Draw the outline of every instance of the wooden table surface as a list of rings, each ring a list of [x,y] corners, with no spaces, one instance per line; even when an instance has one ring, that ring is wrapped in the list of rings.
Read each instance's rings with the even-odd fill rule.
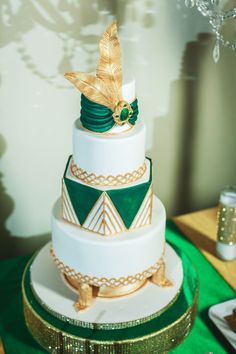
[[[212,208],[179,216],[173,218],[174,222],[177,226],[197,247],[224,278],[236,292],[236,260],[230,261],[224,261],[219,259],[216,255],[216,234],[217,224],[216,220],[217,214],[217,208]]]

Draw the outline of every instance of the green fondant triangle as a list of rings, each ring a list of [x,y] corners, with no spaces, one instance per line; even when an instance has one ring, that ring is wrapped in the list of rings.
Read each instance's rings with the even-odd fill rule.
[[[137,186],[133,187],[116,190],[112,190],[107,192],[117,210],[121,217],[127,229],[129,229],[142,204],[150,186],[151,182],[147,182]]]
[[[102,193],[102,191],[97,190],[93,188],[85,186],[79,183],[73,181],[67,178],[64,179],[66,186],[72,205],[81,225],[83,224],[89,213],[96,202],[99,198]]]
[[[83,224],[89,213],[96,202],[99,198],[102,193],[102,191],[100,191],[91,187],[86,186],[78,182],[75,182],[70,179],[69,180],[66,176],[67,169],[69,168],[69,164],[72,157],[73,156],[70,156],[67,163],[63,178],[68,192],[68,194],[74,210],[81,225]]]

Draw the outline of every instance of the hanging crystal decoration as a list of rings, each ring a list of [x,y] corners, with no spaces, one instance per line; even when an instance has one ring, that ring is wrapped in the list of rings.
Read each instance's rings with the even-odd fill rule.
[[[207,17],[212,28],[213,33],[216,35],[216,42],[213,51],[213,58],[215,63],[219,62],[220,56],[220,45],[221,45],[235,51],[236,49],[236,44],[224,39],[224,37],[221,32],[222,27],[226,20],[232,18],[236,18],[236,7],[235,7],[228,11],[221,10],[220,6],[224,5],[225,0],[185,0],[185,5],[190,8],[195,6],[197,9],[203,16]]]
[[[193,0],[185,0],[185,3],[186,7],[192,8],[193,6],[194,8],[195,2],[194,0]]]
[[[217,38],[214,49],[213,50],[213,59],[216,64],[219,60],[220,56],[220,44],[218,39]]]

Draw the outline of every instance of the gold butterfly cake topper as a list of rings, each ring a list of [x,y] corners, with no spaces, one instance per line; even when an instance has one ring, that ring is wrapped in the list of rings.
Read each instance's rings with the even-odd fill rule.
[[[120,45],[117,34],[117,26],[115,20],[106,30],[102,36],[99,44],[100,52],[100,56],[96,71],[96,75],[94,76],[88,73],[80,72],[71,72],[65,74],[65,78],[74,84],[81,92],[81,114],[80,118],[84,127],[92,131],[101,132],[105,132],[111,129],[115,124],[122,125],[126,123],[132,126],[135,124],[138,113],[138,108],[137,99],[130,103],[126,102],[123,98],[122,93],[122,76],[121,53]]]

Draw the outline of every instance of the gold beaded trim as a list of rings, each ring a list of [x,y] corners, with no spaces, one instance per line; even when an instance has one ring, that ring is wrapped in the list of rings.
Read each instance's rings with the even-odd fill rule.
[[[120,174],[115,176],[109,175],[110,176],[97,175],[93,173],[89,173],[84,170],[76,165],[72,159],[70,170],[71,169],[73,176],[85,183],[92,185],[114,186],[118,186],[120,185],[132,183],[136,181],[142,177],[146,171],[146,164],[144,161],[143,165],[136,170],[127,173],[123,175]]]
[[[219,203],[217,216],[218,226],[217,239],[221,242],[228,245],[236,245],[236,207],[230,207],[222,203]]]
[[[106,277],[101,278],[93,277],[77,272],[66,265],[56,257],[51,247],[50,252],[56,265],[59,269],[63,273],[81,283],[87,283],[98,287],[102,286],[115,287],[119,286],[132,284],[136,282],[151,277],[155,273],[156,273],[160,266],[163,262],[163,258],[164,252],[159,260],[152,266],[140,273],[131,276],[115,278],[104,278]]]
[[[42,318],[32,307],[28,300],[23,287],[23,307],[26,324],[30,332],[36,341],[45,349],[49,352],[54,353],[77,354],[78,353],[100,353],[104,354],[133,353],[152,354],[157,353],[156,350],[158,347],[159,352],[168,352],[183,341],[189,333],[193,325],[196,315],[197,310],[198,286],[192,303],[181,317],[171,324],[160,330],[140,337],[115,341],[101,340],[88,339],[70,334],[57,328],[53,325]]]

